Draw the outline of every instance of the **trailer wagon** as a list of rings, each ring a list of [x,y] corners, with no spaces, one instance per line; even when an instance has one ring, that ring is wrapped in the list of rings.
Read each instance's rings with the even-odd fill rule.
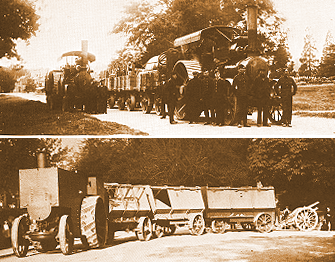
[[[255,227],[259,232],[270,232],[273,227],[275,219],[275,210],[276,206],[274,188],[272,187],[264,187],[260,188],[252,187],[237,188],[221,187],[202,187],[202,193],[205,205],[205,210],[204,215],[206,226],[211,227],[213,232],[217,232],[224,233],[228,224],[232,225],[237,224],[241,224],[244,229]]]
[[[163,228],[165,233],[169,234],[173,234],[177,227],[186,226],[188,227],[192,235],[200,235],[204,232],[205,226],[205,222],[203,216],[203,212],[205,208],[201,193],[201,187],[187,187],[179,186],[181,187],[163,186],[164,187],[153,186],[152,190],[155,202],[154,216],[155,226],[155,236],[160,237],[163,233]]]

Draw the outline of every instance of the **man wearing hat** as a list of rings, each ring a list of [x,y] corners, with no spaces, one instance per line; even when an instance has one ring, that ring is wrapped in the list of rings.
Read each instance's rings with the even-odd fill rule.
[[[238,125],[239,129],[243,125],[245,127],[250,127],[247,123],[248,103],[249,87],[249,83],[248,78],[245,72],[245,68],[241,63],[238,67],[238,74],[234,77],[233,84],[234,91],[237,98],[237,104],[238,108],[237,117]]]
[[[275,86],[275,89],[280,96],[281,96],[283,113],[282,120],[283,126],[286,127],[291,127],[292,115],[292,96],[296,94],[297,90],[297,86],[293,78],[289,76],[287,68],[284,72],[283,76],[281,77],[280,78]]]

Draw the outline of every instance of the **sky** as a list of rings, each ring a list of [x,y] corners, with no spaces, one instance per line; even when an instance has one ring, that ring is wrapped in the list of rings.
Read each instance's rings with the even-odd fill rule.
[[[36,36],[31,38],[28,46],[24,41],[18,42],[17,49],[19,54],[23,59],[25,68],[30,69],[44,68],[49,69],[55,69],[59,68],[60,62],[56,60],[64,53],[70,51],[81,50],[81,40],[88,40],[88,50],[96,56],[96,61],[91,64],[91,68],[96,71],[100,71],[106,69],[111,60],[116,57],[116,51],[123,47],[125,39],[110,33],[114,26],[121,18],[124,4],[128,3],[133,0],[37,0],[38,13],[41,17],[39,22],[41,24]],[[289,48],[294,60],[297,61],[302,51],[306,27],[309,27],[315,38],[320,57],[324,43],[327,31],[335,29],[335,0],[272,0],[276,8],[286,19],[285,25],[289,30]],[[0,65],[9,65],[2,58]]]

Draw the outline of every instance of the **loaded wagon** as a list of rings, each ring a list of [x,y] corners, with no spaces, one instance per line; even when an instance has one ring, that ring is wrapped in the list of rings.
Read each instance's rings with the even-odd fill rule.
[[[223,233],[226,229],[228,224],[232,225],[237,224],[241,224],[244,229],[251,228],[255,228],[260,232],[270,232],[273,228],[275,217],[275,212],[276,206],[274,188],[272,187],[263,187],[261,188],[251,187],[233,188],[225,187],[204,187],[202,190],[203,197],[206,208],[205,209],[204,215],[206,226],[211,227],[212,231],[216,233],[218,232]]]

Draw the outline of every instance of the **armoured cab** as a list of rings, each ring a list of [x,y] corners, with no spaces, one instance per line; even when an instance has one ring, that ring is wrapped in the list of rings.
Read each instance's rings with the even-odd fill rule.
[[[80,238],[83,244],[90,247],[97,247],[103,245],[106,239],[106,209],[104,205],[104,193],[99,186],[95,178],[91,178],[87,182],[87,177],[76,173],[63,170],[55,167],[43,168],[19,170],[20,208],[27,209],[27,213],[15,219],[13,224],[11,237],[14,253],[19,257],[25,256],[31,243],[37,250],[44,251],[54,250],[59,243],[62,253],[67,254],[71,254],[73,248],[74,238]],[[101,193],[101,197],[97,195]]]

